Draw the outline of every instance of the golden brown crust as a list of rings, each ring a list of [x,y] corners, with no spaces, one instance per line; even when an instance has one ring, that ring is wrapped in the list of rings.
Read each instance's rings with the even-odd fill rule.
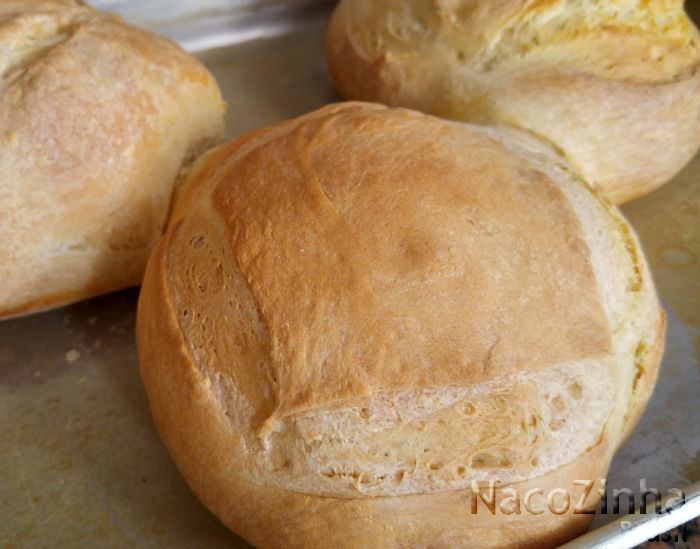
[[[0,316],[23,314],[140,283],[148,254],[164,227],[173,188],[180,169],[202,150],[223,138],[223,102],[214,79],[200,63],[169,41],[127,25],[118,17],[101,13],[78,1],[12,1],[0,4],[0,73],[0,194],[5,212],[0,220],[0,276],[4,281],[0,296]]]
[[[597,288],[578,219],[557,185],[487,137],[468,135],[464,128],[419,115],[394,116],[393,111],[341,106],[300,122],[290,132],[261,144],[235,163],[210,189],[215,211],[224,221],[235,259],[266,322],[273,357],[266,374],[275,380],[270,387],[276,415],[287,415],[340,399],[352,399],[372,392],[475,383],[499,373],[512,373],[602,353],[610,349],[607,319],[597,300]],[[359,141],[348,134],[339,158],[335,136],[360,131],[367,137]],[[461,308],[445,311],[436,296],[447,296]],[[533,267],[533,257],[548,257],[548,271]],[[324,378],[325,362],[337,365],[333,380]],[[441,146],[428,148],[423,136],[435,135]],[[539,333],[548,333],[549,346],[538,345]],[[366,154],[369,146],[372,152],[366,163],[352,160]],[[381,232],[366,230],[381,222]],[[469,281],[463,285],[453,282],[457,276]],[[567,271],[566,285],[558,276]],[[487,318],[499,319],[492,324],[481,321]],[[503,277],[495,288],[493,277]],[[462,349],[471,350],[465,361]],[[334,163],[333,172],[322,167]],[[489,272],[479,269],[489,262]],[[392,169],[390,184],[385,173]],[[288,300],[291,294],[304,300]]]
[[[584,504],[578,511],[595,509],[599,498],[600,483],[584,498],[585,487],[571,480],[590,479],[596,481],[605,475],[610,457],[608,445],[602,442],[552,475],[511,485],[520,499],[520,513],[505,514],[512,508],[502,502],[513,494],[502,492],[503,487],[497,485],[495,496],[485,490],[483,500],[470,489],[408,496],[353,499],[317,497],[251,482],[239,465],[240,440],[230,426],[230,419],[215,399],[211,398],[211,384],[194,361],[177,323],[178,313],[167,288],[167,275],[169,232],[159,243],[150,261],[140,297],[137,333],[141,371],[158,431],[191,488],[226,525],[257,547],[274,548],[307,548],[322,545],[342,548],[431,547],[439,548],[474,547],[554,547],[585,531],[594,515],[572,511],[582,496]],[[572,499],[571,513],[550,513],[545,499],[553,489],[564,489]],[[537,490],[526,509],[525,498],[530,489]],[[487,505],[493,499],[496,503],[496,514],[492,514]]]
[[[261,547],[334,547],[528,547],[556,545],[584,530],[592,516],[573,512],[584,488],[574,481],[603,478],[612,455],[642,409],[655,380],[663,339],[663,320],[643,258],[634,237],[618,212],[589,191],[560,157],[524,133],[450,123],[408,111],[363,104],[339,104],[251,134],[210,154],[198,167],[148,265],[139,305],[137,332],[140,367],[158,430],[192,489],[230,528]],[[530,489],[542,489],[542,505],[553,490],[572,499],[565,513],[509,512],[514,492],[522,502]],[[479,361],[481,340],[494,318],[501,319],[502,352],[492,350],[484,372]],[[486,486],[498,480],[494,515],[477,500],[478,513],[471,513],[474,486]],[[423,319],[398,346],[389,329],[398,319],[411,329],[411,319]],[[289,351],[297,344],[307,351],[305,363]],[[487,306],[493,297],[510,300],[494,310]],[[399,356],[402,370],[381,369]],[[520,293],[501,297],[513,280]],[[551,319],[566,324],[564,332],[548,326]],[[475,361],[460,369],[454,364],[473,355]],[[498,352],[515,353],[509,361],[497,361]],[[594,490],[585,503],[594,507],[599,494]],[[529,306],[523,310],[509,302],[522,299]],[[577,295],[568,294],[569,282],[576,281]],[[430,354],[437,340],[443,353]],[[530,261],[517,261],[524,249]],[[490,275],[481,285],[479,271]],[[556,219],[559,235],[549,230]],[[594,339],[579,346],[575,339]],[[543,237],[547,250],[536,247]]]
[[[509,123],[554,142],[588,181],[600,186],[609,199],[618,204],[645,193],[667,181],[691,158],[700,144],[700,52],[698,31],[683,11],[683,2],[649,2],[631,9],[618,2],[519,2],[441,1],[430,4],[421,1],[380,3],[361,0],[341,2],[331,18],[327,38],[328,63],[338,91],[346,98],[375,101],[418,109],[439,116],[479,123]]]

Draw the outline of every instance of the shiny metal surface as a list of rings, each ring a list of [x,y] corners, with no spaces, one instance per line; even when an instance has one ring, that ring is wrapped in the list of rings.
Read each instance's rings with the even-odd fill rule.
[[[0,548],[39,547],[248,547],[245,543],[224,528],[190,493],[155,432],[138,372],[133,335],[137,290],[133,289],[38,315],[0,323]],[[608,480],[609,487],[639,490],[641,480],[665,494],[671,488],[682,488],[700,479],[700,368],[700,157],[696,157],[674,182],[622,208],[640,235],[669,318],[667,346],[657,388],[637,430],[615,459]],[[229,137],[305,112],[337,99],[326,70],[323,43],[325,8],[319,2],[289,18],[286,10],[251,13],[257,32],[244,25],[239,34],[229,23],[205,19],[164,30],[194,50],[229,43],[233,45],[197,53],[216,75],[229,106],[227,117]],[[621,518],[614,514],[598,515],[596,526]]]
[[[275,2],[261,2],[259,8],[212,14],[207,16],[190,18],[167,23],[151,25],[154,30],[176,42],[189,51],[194,53],[221,47],[229,47],[262,38],[270,38],[287,34],[318,30],[324,26],[333,4],[327,0],[279,0]]]
[[[672,494],[663,500],[658,507],[658,511],[651,511],[645,514],[639,513],[624,516],[611,522],[605,526],[584,535],[562,546],[562,549],[627,549],[638,545],[655,536],[661,532],[665,532],[688,521],[700,515],[700,481],[683,490],[682,500],[680,495]]]

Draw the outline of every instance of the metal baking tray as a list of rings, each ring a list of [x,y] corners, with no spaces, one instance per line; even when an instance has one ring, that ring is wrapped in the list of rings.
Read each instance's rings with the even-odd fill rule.
[[[41,314],[0,323],[0,548],[78,547],[225,548],[249,546],[220,524],[192,494],[169,457],[154,428],[138,372],[134,336],[137,289],[131,289]],[[606,483],[613,489],[628,488],[639,495],[641,481],[665,494],[675,488],[683,488],[700,479],[700,219],[700,155],[668,185],[623,207],[644,246],[668,319],[667,345],[656,390],[636,431],[616,457]],[[160,24],[149,21],[147,25],[191,49],[213,71],[228,103],[227,126],[230,139],[258,127],[302,114],[337,99],[326,69],[323,31],[331,6],[328,2],[268,2],[239,2],[239,8],[226,12],[210,12]],[[613,513],[597,515],[594,527],[621,518]],[[687,7],[697,15],[700,8],[695,2]]]

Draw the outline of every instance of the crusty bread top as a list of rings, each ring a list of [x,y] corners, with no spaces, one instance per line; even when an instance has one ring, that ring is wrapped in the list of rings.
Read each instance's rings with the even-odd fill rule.
[[[411,108],[448,118],[482,124],[509,124],[548,140],[562,152],[585,180],[599,188],[608,199],[619,204],[645,193],[670,180],[695,153],[700,143],[700,34],[684,12],[682,1],[507,0],[498,2],[486,0],[414,0],[402,1],[344,0],[338,3],[327,28],[328,65],[338,91],[346,99],[372,101]]]
[[[487,2],[476,0],[438,0],[434,2],[412,0],[400,2],[353,1],[344,3],[343,9],[352,10],[347,20],[354,25],[349,34],[358,50],[367,52],[370,59],[388,51],[401,56],[402,49],[444,49],[445,59],[454,58],[458,64],[471,65],[478,70],[516,71],[523,67],[572,67],[602,78],[643,83],[667,82],[688,75],[700,62],[700,36],[683,9],[683,0],[652,0],[645,2],[626,0],[544,0]],[[362,21],[372,21],[371,26],[362,26]]]
[[[635,239],[617,212],[587,189],[563,159],[544,143],[514,129],[477,127],[443,121],[411,111],[357,103],[332,105],[301,118],[254,132],[202,158],[154,255],[145,281],[140,316],[164,322],[182,338],[189,376],[200,379],[209,400],[230,421],[231,436],[211,443],[236,455],[236,467],[251,481],[305,493],[339,497],[409,494],[464,488],[476,480],[517,481],[540,476],[572,460],[602,440],[613,449],[636,418],[651,389],[656,370],[640,371],[648,353],[660,353],[661,312]],[[155,380],[162,349],[145,320],[139,330],[144,379]],[[171,397],[147,381],[154,408]]]
[[[248,283],[265,322],[271,355],[264,371],[252,373],[248,364],[238,365],[248,375],[266,375],[270,383],[270,398],[279,416],[384,390],[467,385],[498,376],[610,352],[611,341],[580,223],[562,191],[552,181],[488,137],[416,113],[397,116],[390,110],[348,108],[308,119],[282,135],[267,140],[243,156],[230,147],[218,154],[229,156],[209,183],[214,212],[225,223],[234,259]],[[425,134],[434,134],[437,145],[426,147]],[[344,134],[342,149],[337,148],[336,136]]]
[[[0,220],[0,316],[24,313],[140,283],[148,254],[161,234],[169,211],[171,195],[179,170],[197,154],[223,139],[225,106],[214,78],[202,64],[171,41],[125,24],[119,17],[105,14],[75,0],[0,1],[0,202],[4,208]]]
[[[162,109],[171,95],[173,104],[180,86],[194,81],[218,96],[216,85],[205,67],[169,41],[126,25],[118,17],[105,14],[72,0],[49,2],[12,1],[0,3],[0,44],[10,49],[0,56],[0,119],[2,123],[0,165],[5,173],[0,187],[13,187],[11,196],[3,201],[4,213],[0,222],[3,249],[20,252],[30,242],[12,237],[40,216],[45,218],[44,226],[56,241],[81,233],[89,242],[91,232],[104,223],[105,197],[119,193],[117,182],[131,182],[134,167],[147,161],[159,144],[149,142],[153,131],[161,126]],[[124,231],[113,236],[113,246],[145,246],[152,237],[151,223],[144,223],[144,217],[160,217],[152,223],[163,223],[161,213],[144,209],[132,226],[133,232]],[[62,215],[65,208],[70,208],[76,215]],[[122,190],[134,193],[125,183]],[[85,186],[86,179],[93,186],[88,190]],[[179,121],[165,120],[171,126]],[[127,204],[132,209],[141,204]]]

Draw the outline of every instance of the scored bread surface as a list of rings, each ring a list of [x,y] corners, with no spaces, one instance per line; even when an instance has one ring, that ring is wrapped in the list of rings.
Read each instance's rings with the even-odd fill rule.
[[[170,41],[129,26],[116,16],[101,13],[80,2],[68,0],[12,0],[0,2],[0,202],[3,206],[0,229],[0,316],[28,313],[140,283],[148,256],[162,232],[169,212],[171,196],[181,169],[203,150],[224,139],[223,115],[225,108],[216,83],[205,67]]]
[[[523,542],[557,543],[585,528],[589,515],[531,516],[523,533],[521,516],[471,516],[469,495],[474,485],[494,481],[517,487],[571,487],[574,479],[604,476],[611,456],[637,419],[651,391],[663,343],[663,315],[634,235],[618,212],[588,189],[555,151],[521,131],[451,123],[406,110],[352,103],[332,106],[251,134],[213,152],[198,166],[164,236],[150,260],[140,302],[137,332],[142,373],[158,430],[194,491],[224,522],[256,545],[304,547],[319,536],[336,546],[495,546]]]
[[[336,86],[344,98],[374,101],[413,108],[444,117],[479,123],[506,123],[547,139],[561,150],[589,183],[598,185],[611,201],[621,203],[648,192],[669,180],[693,156],[700,144],[700,34],[684,11],[682,0],[612,1],[580,0],[510,0],[497,2],[478,0],[397,1],[345,0],[339,3],[329,23],[327,38],[328,63]]]

